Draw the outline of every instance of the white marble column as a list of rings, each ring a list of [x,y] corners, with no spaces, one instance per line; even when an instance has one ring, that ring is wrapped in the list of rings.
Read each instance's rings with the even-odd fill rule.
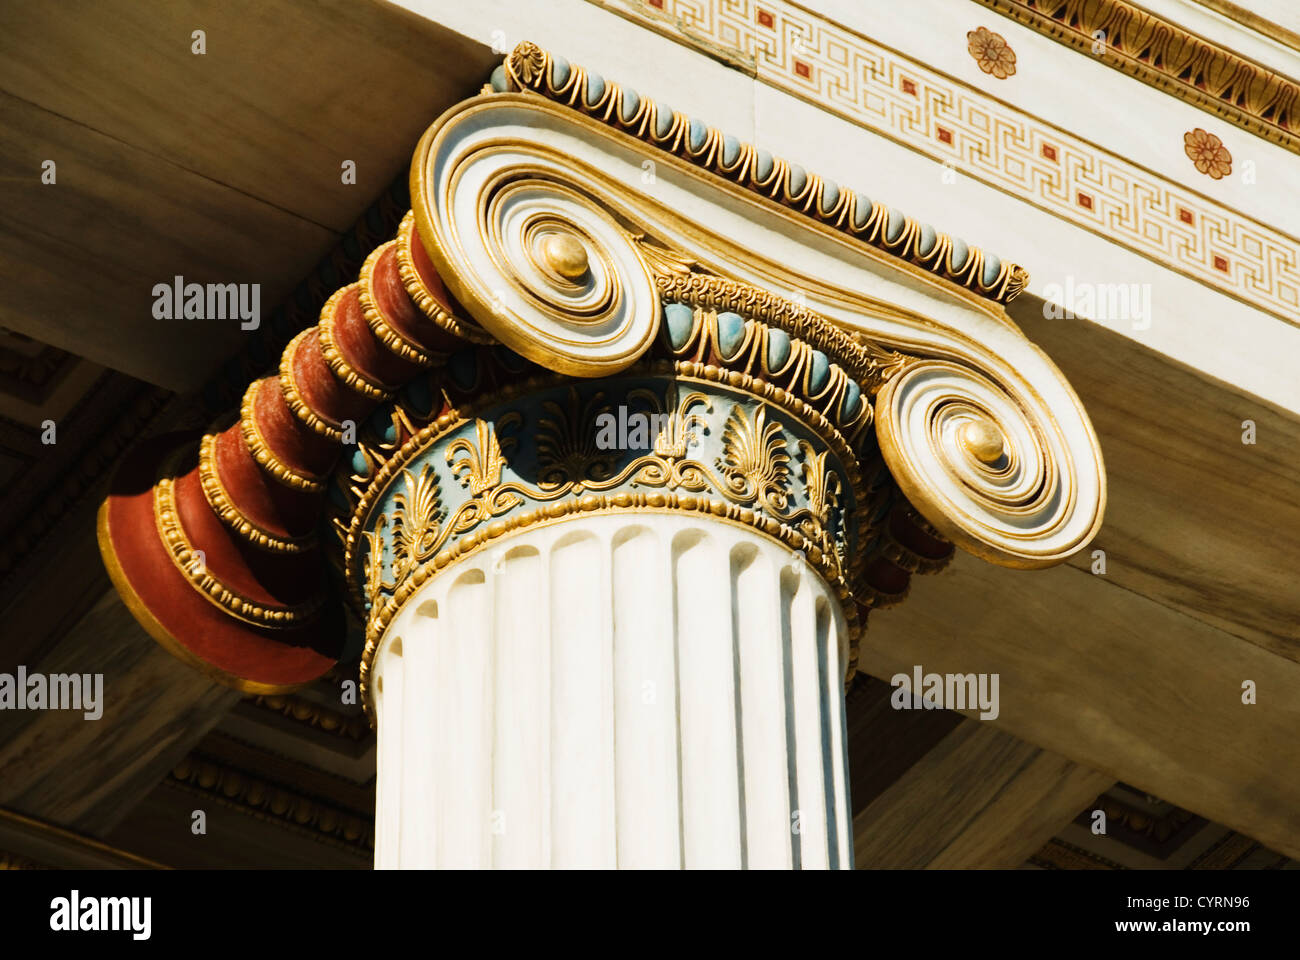
[[[379,732],[376,867],[807,868],[852,867],[851,817],[848,802],[843,686],[848,640],[837,600],[814,570],[789,551],[745,528],[693,515],[643,514],[590,515],[524,531],[441,573],[411,597],[382,638],[373,668]]]

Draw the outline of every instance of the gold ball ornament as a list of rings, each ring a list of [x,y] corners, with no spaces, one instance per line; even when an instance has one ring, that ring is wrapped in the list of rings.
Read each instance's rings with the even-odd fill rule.
[[[1004,453],[1004,443],[1001,435],[995,426],[985,418],[971,419],[960,428],[960,439],[966,450],[982,463],[991,465],[1001,459]]]
[[[589,266],[586,248],[578,239],[569,234],[551,233],[542,241],[542,252],[546,265],[557,274],[569,280],[579,280],[587,274]]]

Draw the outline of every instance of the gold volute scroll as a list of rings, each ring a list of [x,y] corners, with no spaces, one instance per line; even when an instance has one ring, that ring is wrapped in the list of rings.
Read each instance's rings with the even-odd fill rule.
[[[427,131],[416,150],[411,169],[411,196],[417,231],[434,266],[453,294],[492,337],[543,367],[578,378],[606,376],[627,368],[645,353],[658,334],[661,310],[654,275],[629,231],[609,211],[616,206],[559,159],[511,138],[511,134],[467,133],[455,122],[487,105],[481,103],[460,114],[445,115]]]
[[[553,65],[526,44],[512,53],[513,77],[528,89],[483,94],[444,114],[423,136],[412,163],[411,186],[415,231],[447,288],[486,332],[517,353],[558,374],[594,379],[627,370],[647,353],[663,325],[670,337],[686,335],[684,308],[710,313],[714,339],[699,359],[753,350],[759,325],[773,330],[762,343],[772,356],[790,356],[782,336],[801,343],[809,358],[803,385],[833,419],[862,401],[887,467],[914,510],[944,538],[992,562],[1014,568],[1057,564],[1084,547],[1101,525],[1106,483],[1100,449],[1083,407],[1057,368],[1022,335],[1002,306],[1027,280],[1022,269],[972,248],[960,268],[928,261],[935,250],[954,255],[956,240],[902,218],[873,213],[858,229],[831,216],[839,209],[852,219],[853,204],[791,210],[791,196],[760,195],[754,185],[713,171],[726,144],[709,129],[704,138],[716,148],[673,146],[643,123],[592,116],[550,87]],[[638,187],[647,147],[657,150],[658,187]],[[792,181],[794,167],[777,160],[783,183]],[[728,316],[725,347],[719,318]]]
[[[1073,459],[1067,427],[1048,409],[1021,394],[1022,386],[998,382],[983,373],[947,360],[924,358],[913,361],[885,384],[876,397],[876,430],[882,456],[907,500],[946,538],[987,561],[1014,568],[1038,568],[1060,563],[1088,543],[1101,526],[1106,498],[1105,474],[1099,446],[1090,424],[1084,419],[1091,463]]]

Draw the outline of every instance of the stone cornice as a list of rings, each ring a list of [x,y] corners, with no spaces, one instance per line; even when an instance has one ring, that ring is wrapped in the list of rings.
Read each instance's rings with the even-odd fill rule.
[[[1024,268],[906,216],[856,190],[843,186],[747,143],[617,84],[526,41],[518,45],[492,76],[492,88],[497,91],[528,90],[565,105],[761,195],[994,301],[1008,303],[1026,287],[1030,278]]]
[[[1209,9],[1234,22],[1296,51],[1300,52],[1300,35],[1283,26],[1227,0],[1197,0],[1198,5]]]
[[[298,831],[311,838],[356,853],[366,854],[373,848],[374,834],[373,820],[360,813],[308,796],[296,789],[272,782],[237,768],[217,758],[195,753],[179,762],[163,783],[233,807],[257,819]]]
[[[975,0],[982,5],[1063,44],[1090,54],[1105,64],[1294,153],[1300,153],[1300,84],[1123,0]],[[1093,52],[1103,42],[1102,53]]]
[[[1294,325],[1300,276],[1300,246],[1277,218],[1232,208],[1221,191],[1203,192],[1212,181],[1189,176],[1182,148],[1167,159],[1138,162],[1124,145],[1098,133],[1096,126],[1050,120],[997,95],[1001,81],[986,75],[974,84],[957,76],[964,66],[938,62],[894,46],[869,27],[869,18],[851,5],[840,5],[834,18],[792,0],[765,0],[761,6],[701,3],[695,0],[587,0],[593,4],[706,56],[718,44],[756,58],[756,81],[834,117],[954,169],[959,174],[1208,287],[1217,293]]]

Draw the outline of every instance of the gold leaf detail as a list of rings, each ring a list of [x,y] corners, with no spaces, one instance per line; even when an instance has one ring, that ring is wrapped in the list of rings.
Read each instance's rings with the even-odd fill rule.
[[[508,438],[502,442],[492,424],[482,419],[475,419],[477,446],[465,437],[458,438],[450,443],[446,450],[446,462],[451,465],[453,475],[476,496],[498,485],[501,481],[502,472],[507,462],[504,452],[513,447],[514,439]],[[498,428],[516,424],[521,420],[518,414],[513,412],[499,419]],[[465,457],[455,460],[456,453],[465,452]]]
[[[531,41],[524,41],[515,47],[509,56],[507,63],[509,71],[518,81],[521,86],[532,87],[543,75],[546,68],[548,57],[545,51]]]
[[[786,509],[789,497],[786,487],[789,472],[785,438],[780,423],[767,420],[767,404],[760,404],[752,420],[746,417],[743,407],[735,403],[725,425],[723,435],[723,456],[717,459],[717,465],[724,475],[730,492],[743,502],[756,501],[759,507],[779,514]]]
[[[383,533],[388,521],[387,515],[380,515],[373,532],[366,532],[367,550],[364,562],[364,571],[367,597],[373,605],[378,606],[379,593],[394,589],[395,584],[384,581],[383,572],[384,556]]]
[[[403,470],[402,476],[407,492],[394,495],[395,511],[393,531],[393,570],[395,582],[399,584],[424,560],[431,555],[440,531],[441,504],[438,480],[430,465],[426,463],[416,478],[407,470]]]

